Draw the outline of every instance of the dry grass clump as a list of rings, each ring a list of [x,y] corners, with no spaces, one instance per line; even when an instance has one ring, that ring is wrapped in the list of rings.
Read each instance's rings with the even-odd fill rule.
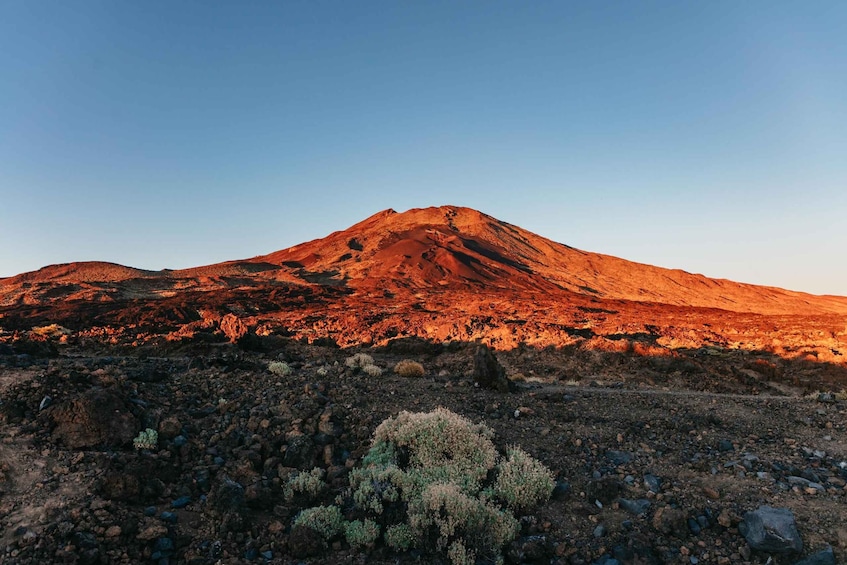
[[[455,565],[501,561],[501,549],[518,535],[520,527],[515,512],[527,510],[548,498],[553,488],[552,475],[547,468],[517,447],[508,448],[505,458],[498,453],[492,441],[493,432],[484,425],[476,424],[443,408],[426,413],[403,412],[382,422],[375,431],[372,447],[362,460],[362,466],[351,471],[349,490],[335,500],[337,513],[323,506],[303,511],[294,524],[312,527],[328,541],[343,534],[352,547],[370,547],[382,539],[387,547],[400,551],[414,548],[442,553]],[[340,508],[348,509],[355,520],[339,524]]]
[[[397,363],[394,368],[394,372],[400,376],[405,377],[422,377],[425,373],[424,366],[420,363],[410,359],[406,359]]]

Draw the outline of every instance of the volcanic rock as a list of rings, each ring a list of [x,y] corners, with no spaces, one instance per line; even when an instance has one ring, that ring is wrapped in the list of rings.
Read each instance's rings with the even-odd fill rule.
[[[58,441],[71,448],[97,447],[102,445],[117,446],[129,443],[135,436],[140,427],[139,422],[129,409],[123,398],[113,391],[99,388],[94,388],[76,397],[56,404],[46,409],[45,412],[54,426],[52,437],[54,441]]]
[[[762,551],[776,553],[801,553],[803,548],[803,542],[797,530],[793,513],[785,508],[775,508],[768,506],[762,506],[756,510],[745,514],[739,528],[752,549]]]
[[[493,352],[486,345],[480,345],[475,352],[474,359],[473,377],[474,383],[481,387],[496,390],[500,392],[508,392],[510,388],[510,382],[506,376],[505,370],[499,362]]]

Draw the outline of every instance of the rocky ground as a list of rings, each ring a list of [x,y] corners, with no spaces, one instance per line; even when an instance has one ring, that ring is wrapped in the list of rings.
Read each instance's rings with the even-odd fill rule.
[[[380,545],[356,551],[340,540],[325,547],[292,535],[292,520],[303,506],[282,494],[286,478],[297,469],[324,468],[327,486],[322,501],[329,502],[347,487],[347,473],[359,463],[378,423],[402,410],[425,411],[441,406],[492,427],[498,448],[518,444],[553,470],[558,482],[553,498],[522,520],[521,536],[503,552],[507,562],[580,564],[653,563],[794,563],[831,547],[835,556],[818,555],[819,563],[847,561],[847,401],[838,392],[847,387],[845,367],[806,360],[787,361],[772,355],[704,348],[658,353],[629,346],[621,351],[576,347],[520,348],[496,354],[512,384],[508,393],[473,386],[475,343],[430,344],[413,338],[366,350],[384,371],[377,377],[344,365],[353,351],[279,338],[253,341],[249,351],[232,344],[193,342],[129,348],[47,342],[0,343],[0,563],[446,563],[445,557],[418,551],[396,554]],[[741,533],[756,520],[751,513],[764,505],[792,511],[803,551],[760,550]],[[425,376],[402,378],[390,370],[398,360],[409,358],[424,364]],[[135,449],[133,439],[145,428],[158,430],[158,443],[150,449]],[[269,362],[284,360],[293,370],[286,376],[268,371]]]

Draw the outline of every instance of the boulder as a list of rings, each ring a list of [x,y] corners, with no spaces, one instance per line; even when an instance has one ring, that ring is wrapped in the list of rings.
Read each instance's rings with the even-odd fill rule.
[[[785,508],[775,508],[768,506],[762,506],[756,510],[745,514],[743,520],[739,525],[739,529],[753,550],[774,553],[802,553],[803,545],[802,540],[796,526],[794,515],[791,511]]]
[[[52,439],[71,448],[87,448],[99,446],[119,446],[131,442],[140,428],[140,424],[122,397],[114,391],[98,388],[94,388],[76,397],[53,405],[43,411],[52,422],[53,426]]]
[[[477,349],[474,356],[473,379],[475,384],[481,387],[496,390],[500,392],[508,392],[510,388],[510,382],[506,376],[505,370],[499,362],[493,352],[486,345],[480,345]]]

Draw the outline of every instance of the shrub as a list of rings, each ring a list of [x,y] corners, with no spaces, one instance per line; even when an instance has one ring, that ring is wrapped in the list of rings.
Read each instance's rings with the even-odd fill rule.
[[[362,371],[368,375],[372,377],[379,377],[382,373],[382,369],[374,364],[369,364],[362,367]]]
[[[269,372],[278,376],[284,377],[290,375],[292,371],[291,367],[287,363],[280,361],[276,361],[269,363],[268,368]]]
[[[133,444],[136,449],[145,449],[152,450],[158,448],[158,435],[157,431],[151,428],[147,428],[139,433],[137,437],[133,440]]]
[[[380,533],[379,525],[375,522],[366,518],[364,521],[356,520],[345,524],[345,538],[349,545],[354,548],[359,548],[373,545],[379,537]]]
[[[370,355],[362,353],[357,353],[350,357],[345,360],[345,365],[350,368],[354,369],[359,368],[363,368],[368,365],[374,365],[374,360]]]
[[[397,524],[387,527],[384,535],[384,539],[387,546],[397,551],[406,551],[414,544],[415,538],[410,527],[406,524]]]
[[[348,543],[354,548],[367,547],[377,542],[381,529],[386,546],[399,552],[415,547],[444,553],[454,565],[474,564],[478,558],[487,562],[502,560],[501,549],[518,535],[519,523],[513,512],[527,510],[546,499],[552,491],[552,474],[539,462],[517,447],[510,447],[504,458],[499,455],[492,441],[493,432],[484,425],[476,424],[446,409],[440,408],[428,413],[403,412],[382,422],[375,431],[371,448],[362,460],[362,465],[350,473],[350,489],[335,500],[338,506],[313,508],[302,511],[294,524],[308,526],[328,540],[343,531]],[[339,506],[358,519],[344,524]],[[300,482],[302,473],[292,480]]]
[[[300,512],[294,521],[294,525],[308,527],[320,534],[325,540],[329,540],[340,534],[344,527],[344,522],[343,517],[339,508],[335,506],[319,506],[306,509]]]
[[[380,424],[374,434],[375,445],[384,441],[404,450],[408,454],[407,488],[412,487],[409,495],[413,496],[423,490],[423,486],[436,482],[454,482],[469,491],[478,490],[480,483],[495,465],[497,453],[491,439],[493,432],[484,425],[477,425],[443,407],[428,413],[411,413],[403,411],[395,418],[389,418]]]
[[[418,362],[407,359],[397,363],[394,368],[394,372],[400,376],[405,377],[422,377],[425,373],[423,365]]]
[[[493,488],[493,495],[513,510],[520,511],[528,509],[549,498],[554,487],[554,479],[551,472],[541,463],[530,456],[518,447],[510,447],[507,451],[507,459],[500,462],[496,481]]]
[[[297,494],[303,494],[310,498],[315,498],[323,491],[326,485],[323,480],[324,472],[321,468],[316,467],[309,472],[299,472],[292,475],[284,488],[284,498],[289,501]]]

